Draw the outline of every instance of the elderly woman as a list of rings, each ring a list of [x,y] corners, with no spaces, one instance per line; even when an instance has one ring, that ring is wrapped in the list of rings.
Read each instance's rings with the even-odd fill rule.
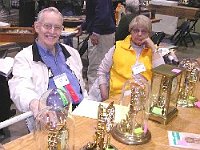
[[[152,41],[149,37],[152,30],[151,20],[147,17],[143,15],[137,15],[131,22],[129,26],[129,30],[130,34],[123,40],[117,41],[115,46],[111,48],[102,61],[98,69],[98,79],[89,92],[90,97],[94,100],[101,101],[105,100],[109,98],[109,96],[113,96],[121,93],[122,87],[125,82],[132,77],[132,72],[134,71],[138,72],[144,77],[148,80],[151,80],[152,75],[151,70],[152,68],[164,63],[163,58],[155,51],[156,47]],[[143,72],[139,72],[136,68],[142,68]],[[98,94],[97,89],[101,90]]]

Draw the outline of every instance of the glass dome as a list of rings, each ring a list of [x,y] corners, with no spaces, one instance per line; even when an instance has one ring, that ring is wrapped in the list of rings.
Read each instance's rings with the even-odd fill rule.
[[[68,111],[69,110],[71,106],[71,102],[72,102],[70,94],[66,91],[61,90],[61,89],[56,88],[54,89],[49,90],[42,95],[39,101],[38,111],[40,111],[46,107],[52,107],[52,109],[64,109],[62,110]],[[68,112],[64,112],[66,113]]]
[[[125,83],[122,90],[121,103],[122,106],[126,106],[130,109],[129,110],[124,119],[121,120],[113,129],[113,130],[112,134],[114,138],[123,143],[128,144],[142,144],[148,142],[151,137],[151,135],[148,129],[148,125],[147,123],[148,119],[149,99],[149,93],[150,89],[149,85],[147,81],[143,76],[137,75],[131,79],[126,82]]]
[[[42,95],[39,101],[39,106],[38,108],[39,112],[35,118],[35,130],[34,134],[38,149],[42,150],[46,149],[53,150],[69,150],[73,149],[74,145],[74,120],[71,115],[70,110],[71,104],[71,100],[69,94],[64,91],[60,89],[51,89],[53,90],[49,90]]]
[[[192,107],[194,106],[194,102],[198,101],[197,100],[195,96],[195,92],[197,92],[196,85],[198,81],[199,83],[199,76],[200,66],[197,60],[193,59],[184,59],[180,62],[179,66],[180,68],[184,68],[185,70],[184,79],[184,85],[181,87],[180,88],[179,96],[178,98],[177,105],[183,107]]]
[[[0,150],[5,150],[2,144],[0,144]]]

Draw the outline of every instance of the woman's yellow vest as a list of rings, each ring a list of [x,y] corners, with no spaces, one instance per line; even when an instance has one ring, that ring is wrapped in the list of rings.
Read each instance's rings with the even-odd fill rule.
[[[116,47],[113,56],[113,62],[110,73],[110,96],[113,96],[117,94],[120,94],[123,86],[126,81],[132,77],[132,67],[136,62],[136,53],[131,46],[131,36],[127,36],[123,41],[117,41],[116,43]],[[139,60],[140,63],[144,64],[146,71],[142,73],[141,73],[147,80],[151,80],[152,74],[151,70],[152,68],[152,50],[148,48],[144,48],[141,53]]]

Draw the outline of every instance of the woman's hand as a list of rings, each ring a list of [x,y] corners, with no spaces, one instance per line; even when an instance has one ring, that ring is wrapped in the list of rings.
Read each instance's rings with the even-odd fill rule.
[[[103,84],[99,85],[101,95],[102,101],[104,101],[108,99],[109,98],[109,94],[108,87],[106,84]]]
[[[148,37],[149,38],[144,39],[144,43],[147,48],[151,48],[154,52],[157,48],[157,47],[152,40]]]

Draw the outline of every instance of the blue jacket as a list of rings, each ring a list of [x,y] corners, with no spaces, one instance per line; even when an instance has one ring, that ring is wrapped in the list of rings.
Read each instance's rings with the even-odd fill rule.
[[[114,12],[112,4],[112,0],[86,0],[86,18],[85,22],[81,25],[82,29],[88,31],[86,32],[90,33],[94,32],[101,35],[114,33],[116,28],[115,29]]]

